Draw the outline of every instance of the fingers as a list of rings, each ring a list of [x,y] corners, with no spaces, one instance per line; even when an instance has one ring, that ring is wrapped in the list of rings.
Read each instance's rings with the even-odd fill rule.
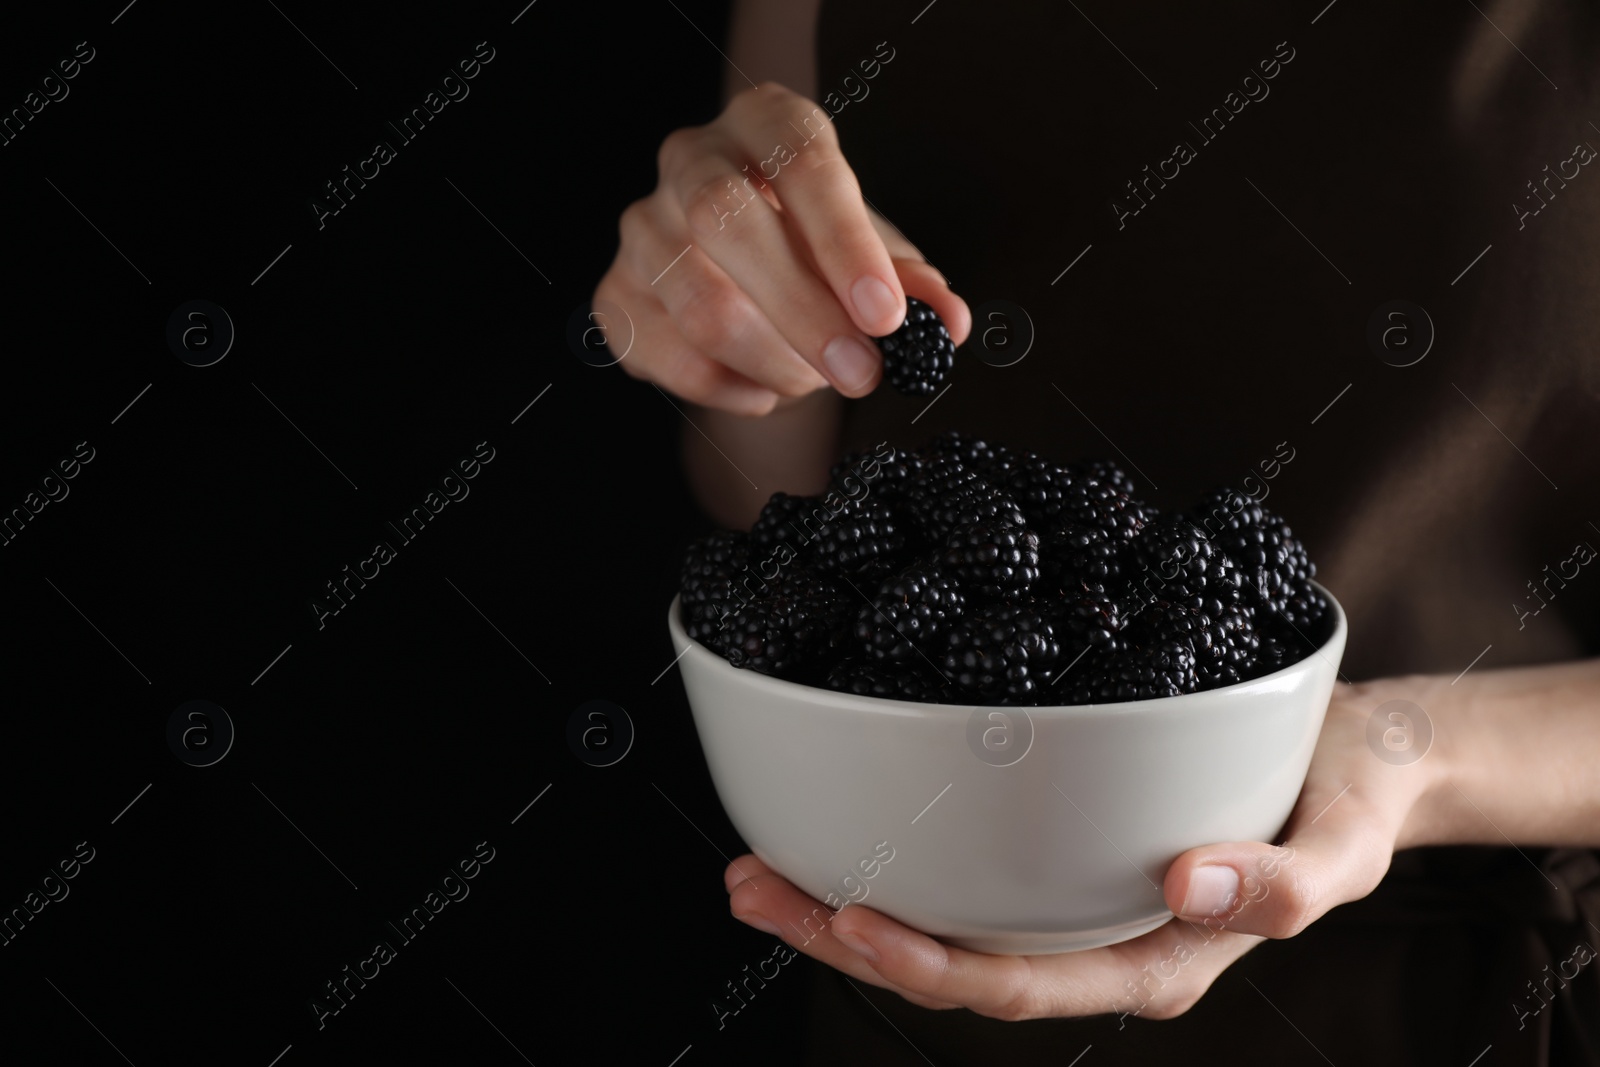
[[[740,198],[733,159],[726,154],[732,147],[717,135],[708,133],[709,142],[662,177],[684,218],[693,242],[748,295],[794,349],[844,395],[856,397],[873,391],[881,377],[881,358],[871,339],[853,323],[837,298],[808,266],[806,253],[797,246],[779,211],[754,192]]]
[[[734,916],[749,925],[780,937],[789,945],[855,979],[893,990],[919,1006],[941,1009],[956,1005],[900,989],[877,974],[865,960],[837,940],[832,931],[836,915],[820,902],[804,894],[753,856],[744,856],[734,860],[725,873],[725,884],[731,884],[730,909]],[[851,905],[838,914],[861,910],[860,905]]]
[[[955,345],[959,345],[965,342],[972,329],[972,314],[964,300],[953,292],[939,272],[923,259],[896,257],[894,263],[905,292],[930,305],[944,323]]]
[[[642,210],[645,218],[628,247],[635,278],[659,263],[672,263],[670,269],[660,272],[651,288],[684,341],[696,351],[784,397],[800,397],[827,386],[827,381],[792,348],[748,295],[695,245],[671,248],[663,236],[668,229],[658,204]]]
[[[1197,932],[1184,923],[1169,923],[1147,935],[1113,946],[1045,956],[1000,956],[974,952],[943,944],[869,909],[848,908],[834,922],[835,939],[858,949],[880,977],[906,993],[957,1003],[986,1016],[1009,1021],[1125,1012],[1152,1018],[1173,1018],[1188,1010],[1226,967],[1260,940],[1229,932]]]
[[[872,223],[857,180],[840,149],[831,116],[817,104],[774,83],[736,97],[720,121],[748,160],[742,172],[757,188],[770,189],[793,219],[822,276],[858,328],[873,337],[891,333],[905,317],[904,295],[887,250]]]
[[[760,875],[769,875],[775,873],[753,854],[748,854],[730,862],[724,873],[725,890],[731,894],[742,882]]]
[[[665,139],[658,155],[658,184],[654,193],[622,213],[619,254],[595,295],[623,307],[637,321],[627,371],[697,403],[746,415],[767,414],[782,400],[799,399],[829,385],[846,397],[865,396],[882,381],[882,359],[873,338],[892,333],[906,318],[906,294],[915,292],[938,311],[958,345],[972,329],[970,311],[908,241],[868,207],[826,111],[774,82],[737,96],[718,119],[705,126],[676,130]]]
[[[1335,906],[1365,897],[1375,888],[1389,867],[1396,831],[1389,818],[1367,801],[1357,786],[1340,796],[1307,796],[1322,812],[1293,834],[1282,848],[1254,842],[1207,846],[1179,856],[1167,873],[1164,890],[1168,906],[1178,915],[1205,926],[1271,938],[1293,937]]]
[[[948,946],[862,905],[851,905],[835,913],[805,895],[751,854],[736,859],[723,874],[734,916],[760,929],[776,929],[787,943],[852,977],[886,988],[919,1005],[934,1008],[963,1006],[981,1014],[1008,1021],[1115,1013],[1162,1019],[1177,1017],[1192,1007],[1226,968],[1263,938],[1175,920],[1136,939],[1103,948],[1035,957],[989,955]]]
[[[632,292],[614,281],[609,273],[596,291],[596,301],[607,301],[625,310],[634,327],[634,341],[621,365],[628,375],[655,383],[690,402],[739,414],[757,416],[768,414],[778,402],[779,393],[699,353],[680,335],[661,303],[650,297]]]

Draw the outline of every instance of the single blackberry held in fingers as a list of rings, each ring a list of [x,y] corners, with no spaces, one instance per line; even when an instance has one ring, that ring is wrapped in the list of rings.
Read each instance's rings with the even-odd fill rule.
[[[1163,513],[1133,492],[1133,482],[1118,466],[1100,459],[1067,463],[968,433],[944,432],[915,450],[885,444],[852,453],[832,469],[831,488],[817,497],[774,492],[748,532],[717,531],[696,540],[686,551],[679,581],[682,623],[689,637],[739,667],[838,692],[920,703],[1068,706],[1156,699],[1249,682],[1313,655],[1330,638],[1335,616],[1329,600],[1312,581],[1316,568],[1284,519],[1236,489],[1214,489],[1188,510]]]
[[[930,306],[914,297],[907,296],[907,317],[893,334],[876,339],[883,358],[885,376],[896,390],[906,395],[929,396],[938,391],[954,366],[955,347],[943,322]]]

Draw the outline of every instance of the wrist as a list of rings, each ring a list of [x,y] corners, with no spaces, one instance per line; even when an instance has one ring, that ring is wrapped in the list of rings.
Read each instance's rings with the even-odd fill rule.
[[[1369,717],[1387,706],[1376,742],[1369,727],[1368,744],[1384,744],[1391,730],[1403,738],[1405,757],[1396,761],[1384,755],[1385,774],[1400,812],[1394,851],[1417,847],[1452,843],[1459,832],[1461,799],[1456,784],[1461,774],[1460,694],[1451,688],[1448,678],[1425,675],[1412,675],[1358,684],[1352,688],[1353,702]]]

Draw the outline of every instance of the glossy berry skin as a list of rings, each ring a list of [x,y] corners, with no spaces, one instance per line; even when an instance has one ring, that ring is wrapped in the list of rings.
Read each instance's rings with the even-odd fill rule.
[[[892,663],[858,659],[847,659],[836,664],[828,671],[827,682],[829,688],[857,695],[924,703],[942,703],[947,695],[943,680],[926,664]]]
[[[724,655],[725,645],[722,639],[724,615],[735,606],[734,593],[736,582],[744,578],[749,557],[748,536],[741,532],[716,530],[698,539],[688,547],[680,576],[680,609],[687,636]],[[763,584],[759,578],[753,578],[750,584],[758,590]]]
[[[903,395],[930,396],[942,388],[954,365],[955,347],[943,322],[930,306],[914,297],[907,297],[907,316],[898,329],[890,335],[875,339],[882,354],[885,375],[891,386]]]
[[[680,577],[681,619],[689,635],[737,666],[844,693],[917,702],[989,705],[1077,705],[1156,699],[1258,679],[1311,655],[1328,639],[1334,615],[1329,599],[1311,582],[1316,568],[1283,519],[1235,489],[1215,489],[1186,511],[1165,515],[1134,495],[1132,480],[1104,460],[1065,464],[971,434],[947,431],[915,450],[882,444],[837,464],[827,496],[772,495],[748,534],[718,530],[689,546]]]
[[[948,633],[942,669],[953,685],[964,693],[989,703],[1026,704],[1038,702],[1061,658],[1061,647],[1046,614],[1034,606],[998,604],[970,613]]]
[[[997,521],[985,521],[961,527],[949,535],[940,563],[944,572],[954,577],[974,597],[985,600],[1014,599],[1026,593],[1039,576],[1038,537],[1033,531]]]
[[[1066,595],[1051,603],[1050,611],[1055,631],[1062,644],[1064,655],[1071,659],[1088,649],[1092,655],[1107,656],[1122,651],[1128,643],[1126,632],[1127,620],[1123,615],[1118,601],[1100,591],[1083,591]]]
[[[1144,529],[1159,518],[1156,510],[1107,484],[1086,478],[1072,483],[1063,496],[1060,506],[1060,519],[1102,529],[1114,543],[1132,542]]]
[[[868,497],[858,500],[848,501],[820,525],[814,523],[803,528],[806,536],[794,544],[800,564],[822,575],[840,576],[854,580],[874,580],[896,568],[906,540],[900,521],[886,502]],[[823,507],[822,516],[827,517],[828,509]]]
[[[1080,480],[1092,480],[1108,485],[1116,491],[1132,498],[1136,498],[1138,494],[1131,478],[1117,464],[1104,460],[1088,460],[1078,463],[1069,465],[1068,469]]]
[[[734,666],[782,677],[794,677],[800,669],[817,666],[844,642],[851,616],[850,604],[841,591],[832,584],[803,572],[777,579],[770,594],[737,607],[728,618],[724,634],[725,656]]]
[[[1188,519],[1172,518],[1155,523],[1141,530],[1131,547],[1129,576],[1143,595],[1158,600],[1178,602],[1219,615],[1224,608],[1239,602],[1242,597],[1241,579],[1237,567],[1216,542]]]
[[[905,491],[905,504],[924,538],[935,544],[943,544],[955,529],[976,522],[994,520],[1020,528],[1026,524],[1025,515],[1013,500],[956,455],[937,456],[926,462],[917,481]]]
[[[926,658],[937,655],[944,633],[964,615],[967,601],[958,582],[926,566],[912,568],[883,582],[869,604],[863,606],[857,616],[853,633],[857,645],[864,657],[871,660],[924,663]]]
[[[1065,595],[1094,591],[1109,594],[1121,592],[1123,582],[1122,553],[1125,546],[1115,542],[1100,528],[1069,522],[1056,527],[1042,538],[1040,553],[1042,578],[1055,591]]]
[[[1029,523],[1042,528],[1047,528],[1062,522],[1062,510],[1078,479],[1069,469],[1057,465],[1040,456],[1030,453],[1020,458],[1009,473],[1006,489],[1021,507]]]
[[[1251,498],[1229,487],[1208,492],[1193,512],[1194,521],[1206,531],[1239,568],[1246,599],[1266,614],[1283,615],[1296,596],[1306,597],[1292,618],[1313,621],[1320,616],[1320,607],[1305,583],[1317,573],[1302,543],[1294,535],[1286,522]]]
[[[1185,643],[1168,641],[1145,647],[1102,663],[1071,690],[1067,703],[1079,704],[1151,699],[1174,696],[1196,691],[1198,685],[1194,653]]]

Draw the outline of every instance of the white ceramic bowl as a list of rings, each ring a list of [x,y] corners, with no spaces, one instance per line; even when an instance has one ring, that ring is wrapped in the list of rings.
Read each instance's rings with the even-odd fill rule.
[[[1160,888],[1170,862],[1193,847],[1227,841],[1274,841],[1292,810],[1306,775],[1346,642],[1347,620],[1330,595],[1335,630],[1319,651],[1275,673],[1217,690],[1151,700],[1090,706],[1003,708],[923,704],[849,695],[740,670],[685,635],[674,598],[668,622],[695,722],[717,792],[733,824],[756,855],[802,890],[834,907],[855,900],[954,945],[991,953],[1038,954],[1086,949],[1134,938],[1171,919]]]

